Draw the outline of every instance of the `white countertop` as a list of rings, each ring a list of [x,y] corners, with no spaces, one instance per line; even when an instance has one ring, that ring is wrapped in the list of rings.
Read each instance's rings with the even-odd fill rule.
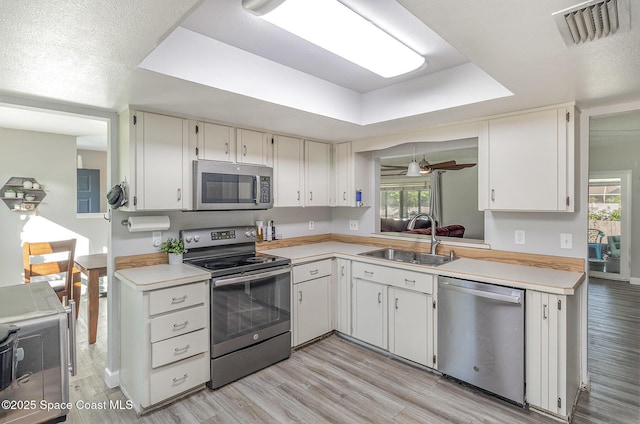
[[[378,247],[336,242],[326,242],[283,248],[264,250],[264,253],[290,258],[293,265],[301,264],[306,262],[334,257],[343,257],[354,260],[388,266],[425,272],[440,275],[467,279],[483,282],[551,293],[571,295],[574,291],[584,280],[584,273],[564,271],[528,266],[515,265],[489,261],[461,258],[439,266],[429,266],[396,262],[363,256],[359,256],[360,253],[379,249]]]
[[[154,290],[178,285],[207,280],[211,278],[210,273],[189,265],[183,264],[170,265],[168,264],[162,264],[126,269],[117,271],[113,274],[122,282],[137,290],[141,291]]]

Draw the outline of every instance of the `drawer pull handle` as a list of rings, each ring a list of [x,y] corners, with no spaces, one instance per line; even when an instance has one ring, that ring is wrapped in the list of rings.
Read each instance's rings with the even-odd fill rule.
[[[547,309],[547,305],[545,304],[543,304],[543,319],[547,319],[548,318]]]
[[[341,276],[345,276],[345,268],[343,265],[341,268]]]
[[[173,297],[172,300],[172,304],[174,304],[181,303],[185,301],[187,297],[187,295],[186,294],[181,297]]]
[[[173,378],[173,384],[185,381],[188,377],[188,374],[186,373],[181,377],[177,378]]]
[[[318,274],[319,270],[317,269],[313,270],[311,270],[309,271],[311,275],[315,275]]]
[[[177,353],[183,353],[187,351],[190,347],[190,346],[188,343],[186,346],[179,348],[181,347],[177,347],[173,350]]]
[[[417,280],[410,280],[405,278],[405,283],[410,284],[411,284],[415,285],[416,281]]]
[[[302,291],[299,291],[299,302],[302,302],[303,296]]]
[[[365,275],[369,275],[371,276],[375,273],[371,271],[366,271],[365,269],[364,273]]]
[[[395,298],[395,308],[396,310],[399,309],[399,303],[398,305],[399,299],[397,298]]]
[[[382,293],[379,292],[378,295],[378,303],[382,303],[382,301],[381,297]]]
[[[178,324],[179,323],[174,323],[173,326],[174,330],[185,328],[188,324],[189,323],[188,320],[185,320],[185,322]]]

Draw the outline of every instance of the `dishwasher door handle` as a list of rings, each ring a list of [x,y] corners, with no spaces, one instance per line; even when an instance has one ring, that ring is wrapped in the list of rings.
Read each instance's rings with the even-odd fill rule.
[[[446,289],[485,298],[504,302],[516,304],[521,304],[521,296],[512,296],[485,291],[456,286],[446,282],[444,282]]]

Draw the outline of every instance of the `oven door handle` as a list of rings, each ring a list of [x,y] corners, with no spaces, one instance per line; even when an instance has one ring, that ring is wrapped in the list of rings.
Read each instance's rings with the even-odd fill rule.
[[[290,273],[291,267],[286,267],[275,270],[263,272],[259,272],[251,274],[245,274],[241,276],[217,280],[213,281],[214,287],[220,287],[229,285],[238,284],[260,279],[266,278],[283,274]]]

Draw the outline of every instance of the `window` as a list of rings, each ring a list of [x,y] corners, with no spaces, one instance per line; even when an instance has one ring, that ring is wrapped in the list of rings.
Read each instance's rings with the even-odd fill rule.
[[[429,188],[423,187],[419,188],[411,187],[386,187],[382,185],[380,195],[380,218],[407,219],[412,217],[419,213],[429,213],[430,192]]]

